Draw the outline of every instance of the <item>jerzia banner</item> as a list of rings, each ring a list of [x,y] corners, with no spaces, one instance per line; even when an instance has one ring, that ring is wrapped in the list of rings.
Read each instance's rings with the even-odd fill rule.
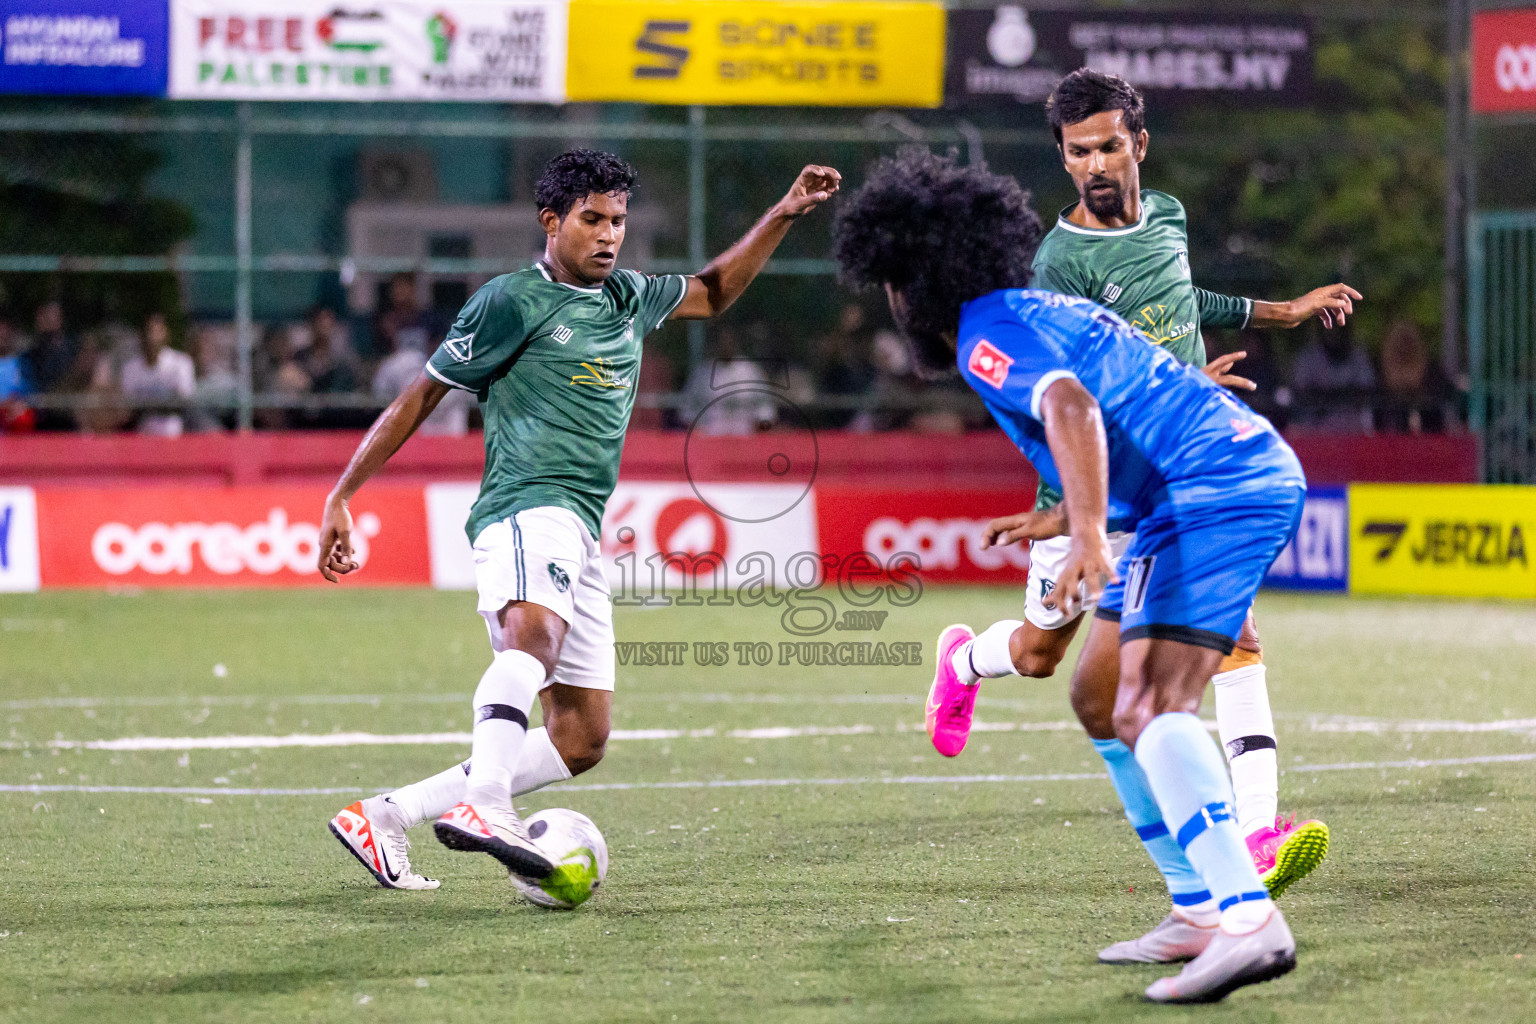
[[[1308,99],[1312,74],[1311,29],[1307,19],[1288,15],[1219,15],[1168,13],[1030,11],[1019,5],[1001,5],[993,9],[949,11],[945,104],[951,107],[1041,104],[1061,77],[1082,66],[1122,76],[1161,104],[1187,99],[1229,99],[1299,105]]]

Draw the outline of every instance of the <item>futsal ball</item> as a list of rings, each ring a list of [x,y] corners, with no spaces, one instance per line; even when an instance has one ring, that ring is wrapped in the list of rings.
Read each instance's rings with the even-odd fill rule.
[[[510,875],[511,884],[523,897],[540,906],[557,909],[573,909],[588,900],[606,876],[608,861],[606,842],[594,823],[582,813],[562,808],[541,810],[524,820],[530,837],[539,849],[555,866],[550,876],[540,882],[530,882],[514,874]]]

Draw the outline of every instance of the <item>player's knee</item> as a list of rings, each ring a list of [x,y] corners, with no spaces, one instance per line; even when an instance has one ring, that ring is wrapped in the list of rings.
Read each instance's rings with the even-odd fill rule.
[[[1021,676],[1032,678],[1048,678],[1054,674],[1062,659],[1061,654],[1053,650],[1025,649],[1017,654],[1013,659],[1015,668]]]
[[[1069,695],[1073,711],[1089,736],[1095,739],[1107,739],[1116,735],[1113,713],[1113,695],[1107,700],[1102,696],[1074,683]]]

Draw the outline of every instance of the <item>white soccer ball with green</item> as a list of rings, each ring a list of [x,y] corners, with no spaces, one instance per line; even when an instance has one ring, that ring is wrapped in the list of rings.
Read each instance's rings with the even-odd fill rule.
[[[529,835],[540,850],[555,866],[553,873],[541,882],[533,883],[510,874],[511,885],[525,898],[540,906],[557,909],[573,909],[588,900],[606,876],[608,857],[606,842],[595,824],[582,813],[563,808],[553,808],[537,812],[525,819]]]

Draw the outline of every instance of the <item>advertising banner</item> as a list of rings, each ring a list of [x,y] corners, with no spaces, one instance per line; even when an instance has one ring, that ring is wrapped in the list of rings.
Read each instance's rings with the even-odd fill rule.
[[[1471,100],[1474,111],[1488,113],[1536,110],[1536,7],[1514,10],[1477,12],[1473,14],[1471,36]]]
[[[1536,562],[1531,542],[1536,538],[1536,486],[1353,485],[1349,492],[1351,589],[1355,593],[1518,598],[1536,598]]]
[[[0,93],[68,95],[165,95],[167,80],[167,0],[6,0],[0,9]]]
[[[13,592],[32,592],[39,589],[39,557],[36,526],[37,522],[34,493],[30,487],[0,487],[0,593]]]
[[[1290,589],[1344,591],[1348,589],[1349,575],[1348,541],[1349,533],[1347,490],[1341,487],[1311,487],[1308,492],[1297,534],[1276,559],[1264,581],[1266,586]]]
[[[37,488],[38,539],[43,586],[238,587],[293,587],[324,583],[317,570],[319,518],[327,493],[324,487]],[[431,578],[422,487],[380,484],[368,487],[350,504],[354,520],[353,543],[361,569],[348,580],[354,585],[428,584]]]
[[[734,591],[755,577],[777,586],[797,586],[815,578],[818,547],[815,497],[800,485],[710,483],[696,489],[687,483],[620,482],[608,503],[600,543],[615,599],[632,604],[679,596],[687,576],[697,576],[700,593],[708,594],[713,586]],[[473,483],[428,485],[426,488],[433,585],[441,589],[475,589],[474,561],[464,526],[480,485]],[[712,555],[719,555],[718,583]]]
[[[866,552],[886,570],[903,554],[915,557],[923,583],[992,583],[1022,585],[1027,579],[1029,561],[1027,545],[1019,544],[982,550],[985,526],[994,518],[1033,507],[1034,489],[1016,490],[942,492],[829,486],[816,488],[817,515],[822,553],[843,561],[856,552]]]
[[[444,100],[561,103],[565,94],[566,4],[541,0],[445,0],[441,3],[391,0],[341,6],[329,0],[172,0],[170,94],[173,98],[279,100]]]
[[[572,45],[569,55],[568,90],[571,100],[693,104],[866,105],[936,107],[941,99],[944,53],[944,10],[939,4],[838,2],[802,3],[665,0],[573,0],[570,11]]]
[[[1061,77],[1083,66],[1124,77],[1156,104],[1225,97],[1245,102],[1304,103],[1309,96],[1312,68],[1310,23],[1304,18],[1288,15],[1032,11],[1021,5],[1000,5],[994,8],[949,11],[945,104],[952,107],[1041,104]]]

